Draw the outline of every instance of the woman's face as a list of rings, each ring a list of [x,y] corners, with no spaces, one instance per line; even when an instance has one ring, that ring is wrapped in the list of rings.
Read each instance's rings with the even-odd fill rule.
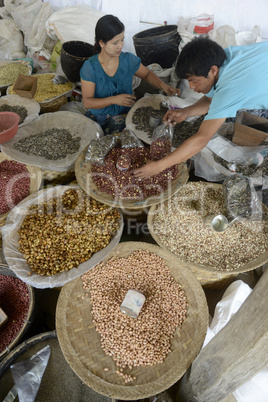
[[[100,41],[101,48],[109,55],[113,57],[119,56],[122,50],[124,43],[124,30],[123,32],[115,36],[110,40],[105,43],[102,41]]]

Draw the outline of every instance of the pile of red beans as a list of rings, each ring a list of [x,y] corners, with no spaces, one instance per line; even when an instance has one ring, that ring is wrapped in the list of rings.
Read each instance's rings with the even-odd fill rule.
[[[10,210],[27,196],[29,195],[30,187],[30,174],[25,165],[21,163],[14,161],[5,160],[0,163],[0,215],[6,213]]]
[[[26,284],[18,278],[6,275],[0,274],[0,306],[5,313],[8,317],[8,321],[2,325],[4,326],[0,328],[0,353],[6,349],[16,337],[23,326],[26,320],[29,309],[30,301],[30,296],[28,288]]]
[[[167,155],[170,151],[170,142],[159,139],[149,147],[124,148],[114,147],[105,158],[105,165],[97,165],[93,164],[91,168],[92,179],[98,189],[121,199],[144,199],[150,196],[155,196],[160,194],[165,191],[173,180],[177,177],[179,166],[175,165],[154,176],[140,180],[133,175],[133,170],[145,165],[147,161],[159,159]],[[130,166],[127,170],[123,171],[117,168],[117,160],[123,156],[127,156],[131,161]]]

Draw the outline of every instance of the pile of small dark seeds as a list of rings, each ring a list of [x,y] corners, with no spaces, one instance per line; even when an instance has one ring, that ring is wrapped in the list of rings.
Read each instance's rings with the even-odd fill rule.
[[[20,116],[20,120],[19,124],[23,123],[26,118],[28,114],[27,110],[25,107],[16,105],[12,106],[7,104],[4,104],[0,105],[0,112],[11,112],[16,113]]]
[[[20,140],[14,144],[14,148],[28,155],[34,155],[38,156],[43,157],[49,160],[56,160],[65,158],[68,155],[73,154],[79,150],[81,137],[74,138],[68,130],[62,129],[53,128],[40,133],[24,138]]]

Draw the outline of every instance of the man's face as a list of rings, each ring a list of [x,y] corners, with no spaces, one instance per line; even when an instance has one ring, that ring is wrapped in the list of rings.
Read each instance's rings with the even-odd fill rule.
[[[211,69],[208,74],[207,78],[203,76],[198,76],[192,75],[188,76],[187,80],[188,80],[190,88],[194,90],[195,92],[200,93],[207,94],[211,89],[215,83],[216,82],[214,73]]]

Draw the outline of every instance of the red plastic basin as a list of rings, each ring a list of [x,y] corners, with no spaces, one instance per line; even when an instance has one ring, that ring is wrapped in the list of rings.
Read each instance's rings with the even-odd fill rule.
[[[0,144],[8,141],[15,136],[18,130],[18,126],[20,121],[20,117],[17,113],[11,112],[0,112]]]

